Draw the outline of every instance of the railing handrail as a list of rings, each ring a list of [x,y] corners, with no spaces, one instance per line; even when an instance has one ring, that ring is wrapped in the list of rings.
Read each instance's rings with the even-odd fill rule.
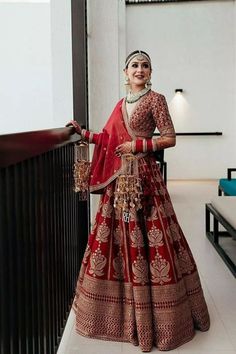
[[[58,128],[42,130],[0,135],[0,167],[6,167],[23,161],[27,159],[41,154],[54,149],[75,141],[78,140],[78,136],[74,133],[75,131],[73,127],[65,127],[61,128]]]

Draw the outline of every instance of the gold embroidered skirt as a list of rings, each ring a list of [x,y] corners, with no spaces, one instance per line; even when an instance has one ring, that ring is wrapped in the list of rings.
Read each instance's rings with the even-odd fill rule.
[[[210,322],[208,312],[194,259],[178,222],[168,193],[155,160],[148,156],[139,160],[139,174],[142,179],[143,194],[142,209],[131,213],[129,222],[124,222],[122,216],[113,206],[114,198],[115,181],[108,185],[101,198],[95,222],[92,229],[82,263],[76,290],[76,294],[73,306],[76,314],[76,329],[81,335],[108,340],[130,342],[136,345],[140,345],[142,351],[150,351],[153,345],[162,350],[171,350],[192,339],[196,329],[203,331],[208,330]]]

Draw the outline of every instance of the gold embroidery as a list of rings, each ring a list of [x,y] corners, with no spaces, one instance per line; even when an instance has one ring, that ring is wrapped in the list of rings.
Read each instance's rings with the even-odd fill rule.
[[[87,245],[84,255],[83,260],[84,263],[87,263],[87,259],[89,256],[91,252],[91,249],[89,245]]]
[[[93,277],[97,276],[101,276],[105,274],[104,273],[103,270],[106,264],[107,260],[105,256],[101,254],[101,250],[99,249],[97,249],[92,255],[90,259],[90,265],[89,274],[93,275]]]
[[[112,206],[110,204],[106,203],[107,204],[104,204],[102,208],[101,213],[103,217],[107,217],[110,218],[113,210]]]
[[[156,259],[151,262],[150,268],[152,276],[152,281],[156,283],[163,284],[170,281],[171,279],[169,276],[170,267],[170,263],[166,260],[161,257],[162,256],[157,256]]]
[[[172,216],[174,213],[173,207],[171,202],[169,200],[165,200],[165,202],[160,207],[160,211],[163,217],[170,216]]]
[[[139,227],[137,226],[135,226],[135,227],[130,234],[131,242],[132,240],[131,246],[134,247],[142,247],[144,246],[143,237],[142,233]]]
[[[179,264],[182,274],[191,273],[191,272],[194,268],[194,264],[189,255],[188,251],[186,250],[181,246],[180,251],[178,253],[178,260]]]
[[[101,225],[100,224],[97,230],[96,239],[96,240],[100,242],[107,242],[108,240],[108,238],[110,231],[109,227],[108,227],[104,221],[103,221]]]
[[[170,225],[170,232],[174,241],[179,241],[181,239],[180,230],[177,224],[173,222]]]
[[[130,223],[125,225],[121,219],[121,214],[110,213],[110,208],[113,204],[114,189],[115,183],[110,183],[100,201],[100,206],[89,242],[81,268],[77,285],[74,307],[76,314],[76,330],[85,336],[110,340],[130,342],[140,346],[142,350],[150,351],[153,344],[157,346],[159,350],[171,350],[191,339],[194,334],[194,327],[204,330],[209,329],[209,318],[195,264],[176,219],[168,193],[162,180],[158,166],[152,157],[139,158],[139,173],[145,180],[148,192],[152,198],[147,198],[148,207],[140,213],[134,212],[130,218]],[[140,224],[146,228],[148,242],[144,248]],[[177,241],[173,251],[173,238]],[[160,254],[157,252],[160,245]]]
[[[149,245],[151,247],[158,247],[163,246],[163,234],[161,230],[157,228],[153,225],[151,229],[148,233]]]
[[[206,331],[209,327],[209,316],[202,292],[197,271],[192,274],[187,276],[176,284],[165,284],[161,286],[134,286],[130,283],[97,279],[85,274],[82,285],[76,284],[81,291],[77,291],[73,306],[76,313],[76,330],[81,334],[88,337],[117,341],[130,342],[136,345],[140,345],[141,349],[145,349],[151,351],[152,343],[156,345],[159,350],[171,350],[190,340],[194,334],[194,325],[201,330]],[[186,295],[186,287],[188,290],[189,296]],[[150,289],[151,291],[151,301],[150,298]]]
[[[166,216],[172,216],[174,213],[173,207],[171,202],[168,200],[166,200],[164,204],[164,207]]]
[[[133,262],[132,266],[132,270],[134,275],[134,282],[139,283],[143,285],[148,282],[148,265],[146,260],[140,255],[137,258],[137,260]]]

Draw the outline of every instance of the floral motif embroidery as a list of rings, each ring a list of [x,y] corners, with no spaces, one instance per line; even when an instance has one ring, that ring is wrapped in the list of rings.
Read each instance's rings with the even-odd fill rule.
[[[92,255],[90,258],[90,265],[89,274],[93,275],[93,277],[97,276],[101,276],[105,274],[104,273],[103,270],[106,264],[107,260],[105,256],[101,254],[101,250],[99,249],[97,249]]]
[[[134,247],[142,247],[144,246],[143,237],[142,233],[139,227],[137,226],[135,226],[135,227],[131,233],[130,232],[130,237],[132,242],[131,246]]]
[[[150,266],[152,277],[152,281],[156,283],[163,284],[170,281],[171,279],[169,276],[170,266],[169,262],[159,256],[159,257],[152,261]]]
[[[156,194],[163,196],[165,196],[166,192],[165,188],[160,184],[160,186],[157,192],[159,192]]]
[[[133,262],[132,266],[132,270],[134,275],[134,282],[139,283],[143,285],[148,282],[148,265],[146,260],[140,255],[137,258],[137,260]]]
[[[175,136],[175,132],[168,109],[166,101],[164,96],[155,92],[150,91],[140,102],[134,110],[130,117],[129,125],[136,135],[139,136],[147,137],[151,136],[156,127],[157,127],[162,136]],[[143,119],[143,117],[148,117],[148,119]]]
[[[164,217],[168,216],[172,216],[174,213],[172,205],[170,201],[166,200],[163,204],[163,205],[160,206],[160,211]]]
[[[110,232],[110,229],[109,228],[104,221],[103,221],[101,225],[98,228],[96,236],[96,240],[100,242],[107,242],[108,240],[108,236]]]
[[[103,205],[101,213],[103,217],[111,217],[111,214],[113,210],[112,206],[107,203]]]
[[[89,245],[87,243],[87,245],[84,255],[83,259],[83,263],[86,264],[87,263],[87,259],[89,256],[91,252],[91,249]]]
[[[158,228],[153,225],[151,229],[148,233],[149,245],[151,247],[158,247],[163,246],[163,235],[162,231],[158,229]]]
[[[183,247],[181,247],[181,249],[178,253],[178,260],[179,264],[182,274],[183,274],[189,273],[189,275],[194,268],[194,265],[191,259],[187,250],[183,249]]]
[[[180,232],[178,225],[176,223],[172,222],[170,225],[170,233],[172,237],[173,240],[175,241],[179,241],[181,239]]]

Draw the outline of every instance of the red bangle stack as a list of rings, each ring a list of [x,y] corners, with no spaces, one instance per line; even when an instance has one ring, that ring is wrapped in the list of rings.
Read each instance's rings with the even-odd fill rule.
[[[90,143],[93,143],[93,135],[95,135],[91,132],[84,129],[83,128],[81,133],[82,137]]]
[[[156,151],[157,149],[157,143],[156,139],[138,139],[134,141],[132,141],[132,152],[134,153],[145,152],[152,151]]]

